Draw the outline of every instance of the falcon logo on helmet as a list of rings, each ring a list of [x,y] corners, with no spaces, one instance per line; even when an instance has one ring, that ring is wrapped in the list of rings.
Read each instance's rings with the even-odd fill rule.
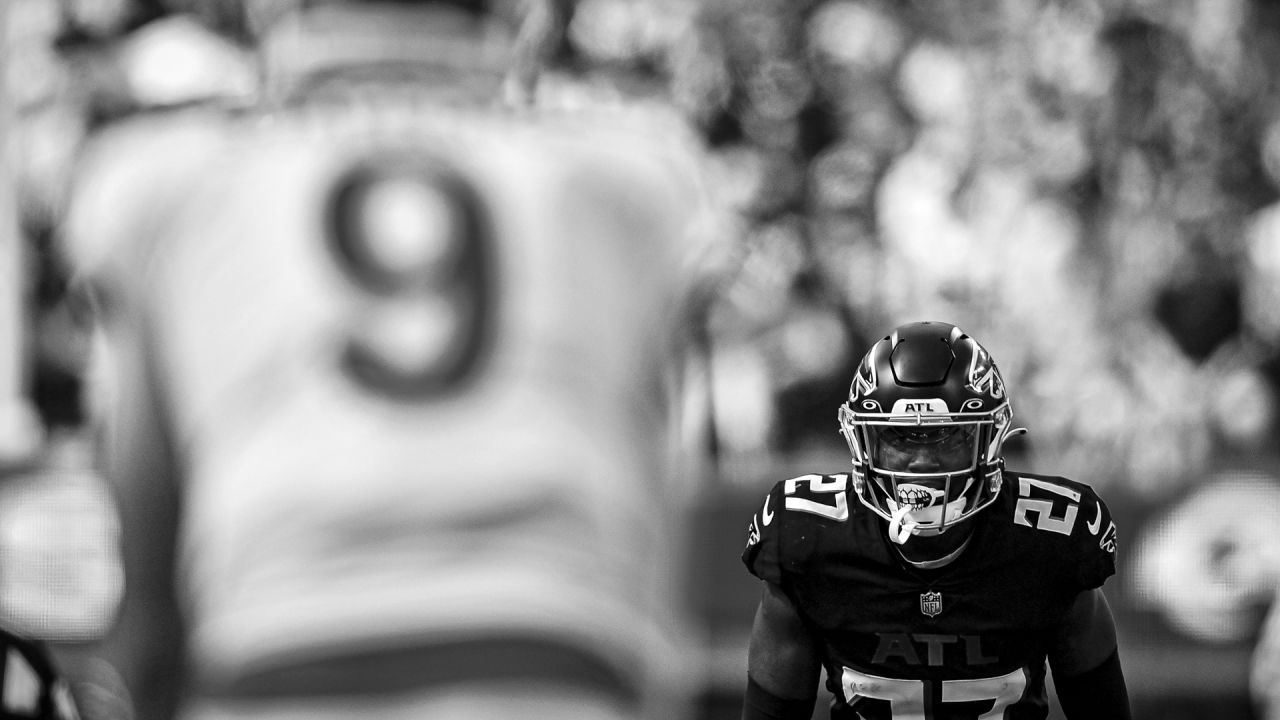
[[[854,378],[854,390],[864,397],[868,397],[875,391],[878,385],[875,368],[875,352],[877,346],[873,346],[861,362]],[[879,406],[872,401],[873,404],[865,409],[875,409]]]
[[[977,352],[973,353],[968,375],[968,387],[975,393],[986,394],[995,399],[1002,399],[1005,394],[1004,383],[990,356],[984,348],[977,346]]]

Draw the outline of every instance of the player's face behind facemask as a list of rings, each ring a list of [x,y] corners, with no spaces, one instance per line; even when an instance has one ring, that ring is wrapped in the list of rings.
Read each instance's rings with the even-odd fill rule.
[[[884,470],[909,474],[921,473],[926,474],[964,472],[973,469],[976,460],[975,431],[974,426],[956,425],[885,425],[868,428],[872,462]]]
[[[912,536],[938,536],[952,527],[965,516],[976,478],[978,463],[977,429],[975,425],[919,426],[884,425],[868,427],[866,434],[872,466],[880,470],[872,477],[883,493],[897,531],[909,525]]]

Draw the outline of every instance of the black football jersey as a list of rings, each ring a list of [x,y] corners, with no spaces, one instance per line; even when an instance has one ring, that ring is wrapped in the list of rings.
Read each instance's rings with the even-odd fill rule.
[[[955,561],[934,571],[919,570],[903,561],[887,539],[885,521],[856,499],[848,474],[802,476],[776,483],[752,519],[743,560],[753,574],[781,587],[793,602],[821,650],[833,701],[832,719],[901,720],[1044,719],[1048,711],[1045,683],[1047,651],[1067,611],[1079,592],[1098,587],[1115,571],[1116,527],[1105,504],[1088,485],[1058,477],[1006,472],[999,499],[971,520],[977,524],[970,545]]]

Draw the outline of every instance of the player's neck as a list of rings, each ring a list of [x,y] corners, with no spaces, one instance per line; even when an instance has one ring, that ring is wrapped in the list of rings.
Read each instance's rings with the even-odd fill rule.
[[[901,557],[916,568],[925,570],[941,568],[955,561],[969,545],[973,534],[972,526],[955,528],[941,535],[924,537],[920,536],[913,536],[904,544],[895,546]]]

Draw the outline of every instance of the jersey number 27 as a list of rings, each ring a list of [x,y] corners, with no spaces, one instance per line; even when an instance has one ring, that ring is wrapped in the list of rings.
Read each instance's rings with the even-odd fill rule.
[[[934,716],[926,712],[925,681],[881,677],[860,672],[846,667],[842,672],[841,685],[845,700],[851,705],[860,698],[876,699],[889,702],[892,720],[923,720]],[[1002,718],[1007,707],[1023,696],[1027,683],[1027,676],[1022,668],[1004,675],[988,678],[941,681],[939,703],[991,702],[991,708],[978,716],[979,720]]]

